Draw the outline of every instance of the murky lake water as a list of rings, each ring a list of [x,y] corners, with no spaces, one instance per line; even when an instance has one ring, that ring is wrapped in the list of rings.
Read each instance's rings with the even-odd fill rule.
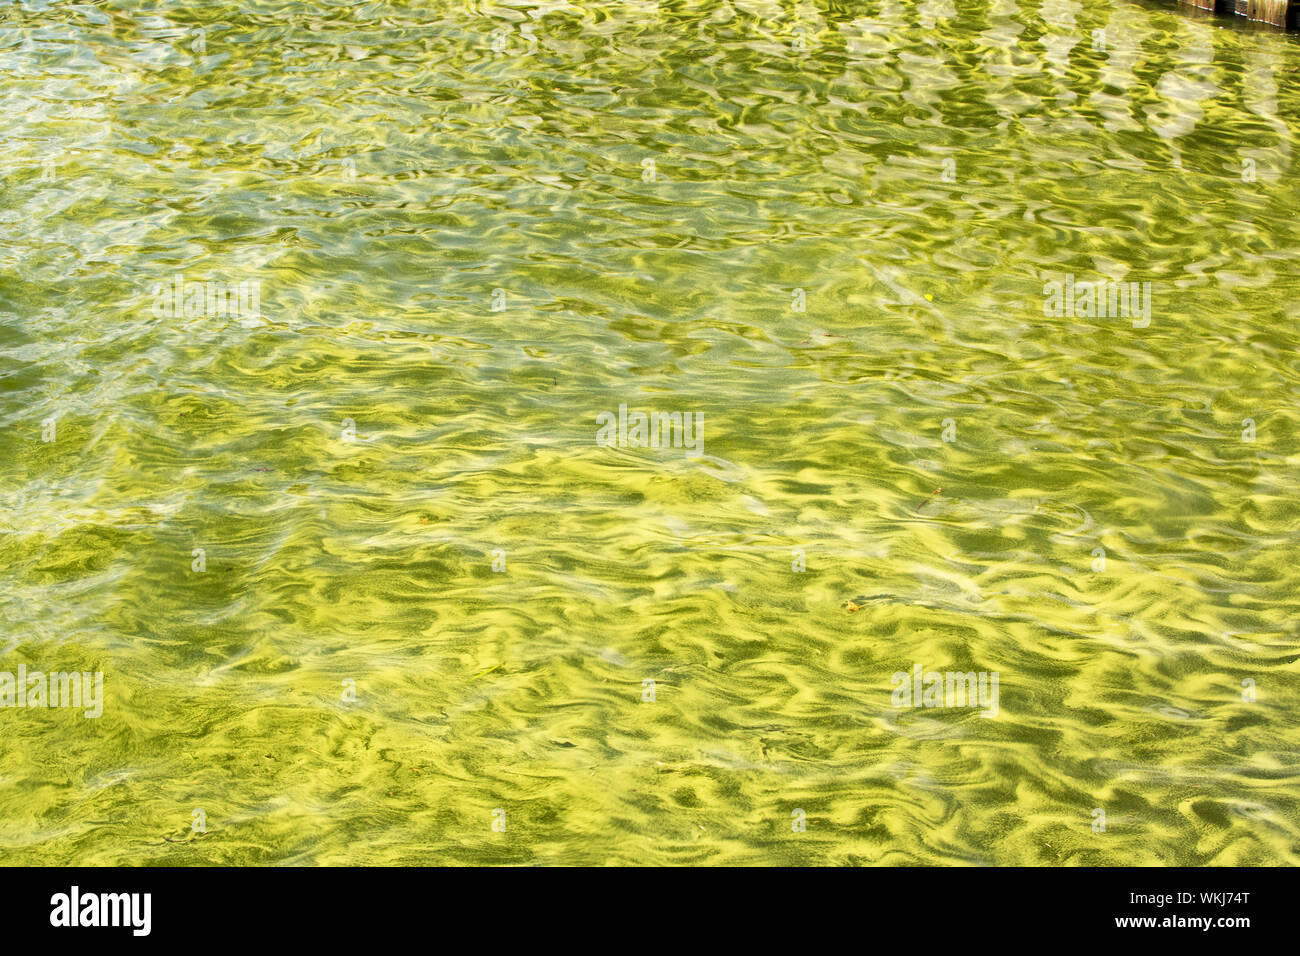
[[[1140,1],[682,2],[595,4],[28,3],[0,8],[0,670],[102,672],[102,717],[68,707],[0,709],[0,841],[3,863],[496,863],[1271,864],[1300,862],[1297,509],[1300,40]],[[934,684],[929,673],[972,675],[973,702]],[[661,431],[650,447],[637,412]]]

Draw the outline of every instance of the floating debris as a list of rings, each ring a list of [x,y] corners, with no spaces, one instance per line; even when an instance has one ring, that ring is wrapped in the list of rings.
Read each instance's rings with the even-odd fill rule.
[[[942,492],[942,487],[935,489],[923,502],[914,509],[914,513],[918,513],[938,495]]]
[[[467,682],[475,680],[495,671],[504,665],[504,661],[503,661],[469,678]]]

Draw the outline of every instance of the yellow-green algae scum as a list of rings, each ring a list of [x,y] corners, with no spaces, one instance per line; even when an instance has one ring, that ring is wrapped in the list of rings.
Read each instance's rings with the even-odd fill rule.
[[[103,717],[64,708],[0,708],[0,844],[5,864],[1293,864],[1300,861],[1297,509],[1300,46],[1295,38],[1134,2],[666,2],[656,3],[33,3],[5,6],[0,34],[0,390],[0,670],[103,672]],[[893,707],[891,675],[914,669],[999,674],[1000,707]],[[619,409],[703,414],[703,448],[601,447],[596,416]],[[1151,282],[1151,318],[1047,313],[1046,282]],[[160,316],[154,289],[182,281],[261,284],[258,310]]]

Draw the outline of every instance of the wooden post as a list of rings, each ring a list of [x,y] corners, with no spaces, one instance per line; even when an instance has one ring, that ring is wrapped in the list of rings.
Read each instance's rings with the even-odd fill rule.
[[[1220,13],[1235,14],[1257,22],[1262,22],[1281,27],[1296,27],[1296,10],[1300,9],[1300,0],[1179,0],[1179,3],[1199,9]]]
[[[1252,20],[1269,23],[1276,26],[1288,26],[1290,0],[1235,0],[1235,12]]]

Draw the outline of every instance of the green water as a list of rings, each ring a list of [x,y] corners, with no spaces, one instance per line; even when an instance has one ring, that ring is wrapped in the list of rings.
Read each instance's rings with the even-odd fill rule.
[[[0,708],[0,860],[8,864],[1294,864],[1300,861],[1300,694],[1297,545],[1300,40],[1150,3],[1107,0],[663,3],[6,3],[0,23],[0,671],[102,671],[103,716],[66,708]],[[914,669],[999,675],[998,707],[894,707],[892,675]],[[597,417],[619,409],[703,416],[700,447],[599,445]],[[1150,282],[1150,318],[1045,312],[1045,282]],[[259,308],[160,315],[158,288],[182,281],[259,283]]]

